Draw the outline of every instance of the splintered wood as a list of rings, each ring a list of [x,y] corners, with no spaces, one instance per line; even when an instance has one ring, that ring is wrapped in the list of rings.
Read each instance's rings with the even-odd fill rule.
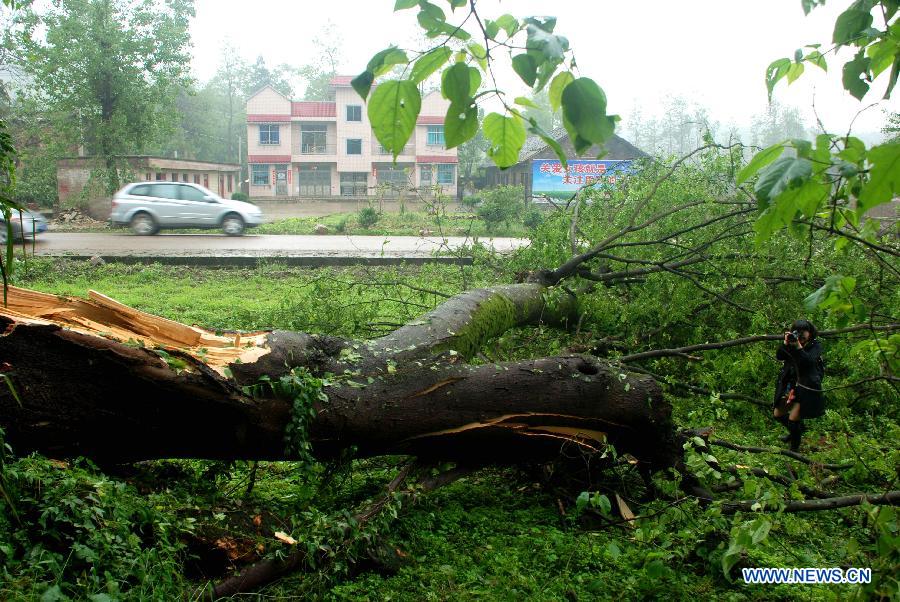
[[[270,352],[266,343],[268,331],[218,334],[195,326],[190,326],[132,308],[95,291],[88,291],[89,299],[55,295],[9,286],[6,306],[0,305],[0,315],[12,320],[11,329],[18,323],[33,324],[54,324],[74,331],[147,347],[184,351],[219,371],[234,361],[253,362]]]

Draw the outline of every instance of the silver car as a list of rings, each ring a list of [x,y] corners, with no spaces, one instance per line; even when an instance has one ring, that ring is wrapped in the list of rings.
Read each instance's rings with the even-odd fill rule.
[[[246,202],[224,199],[206,188],[197,184],[156,181],[131,183],[126,185],[113,196],[110,223],[115,226],[129,226],[136,235],[152,235],[165,228],[221,228],[226,235],[233,236],[242,235],[245,229],[263,223],[262,212],[257,206]]]
[[[34,238],[38,234],[48,230],[48,222],[40,213],[29,211],[22,211],[21,214],[17,211],[13,209],[9,223],[12,227],[13,240],[22,240]],[[8,237],[7,223],[1,213],[0,215],[0,244],[5,244]]]

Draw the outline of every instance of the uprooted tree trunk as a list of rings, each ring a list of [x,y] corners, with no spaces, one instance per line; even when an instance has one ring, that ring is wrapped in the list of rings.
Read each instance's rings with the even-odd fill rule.
[[[292,459],[285,446],[285,429],[292,419],[292,400],[275,397],[270,387],[252,387],[264,376],[275,379],[300,366],[317,375],[332,374],[326,402],[317,402],[307,427],[314,457],[326,460],[354,447],[358,456],[394,454],[485,463],[551,459],[570,446],[573,452],[592,451],[611,443],[652,470],[674,465],[680,457],[667,403],[654,380],[591,357],[572,355],[476,366],[467,362],[485,341],[517,325],[566,322],[576,309],[570,294],[530,283],[470,291],[452,298],[431,313],[378,340],[358,341],[286,331],[218,334],[140,312],[91,291],[90,299],[66,298],[11,287],[8,307],[0,309],[0,368],[12,386],[0,385],[0,425],[16,451],[37,451],[54,457],[84,455],[104,463],[178,457],[221,459]]]

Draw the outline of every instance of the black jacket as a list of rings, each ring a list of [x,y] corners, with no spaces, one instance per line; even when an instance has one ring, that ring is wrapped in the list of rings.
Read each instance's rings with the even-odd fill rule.
[[[824,363],[822,359],[822,346],[816,339],[810,341],[801,349],[783,345],[776,351],[776,357],[784,363],[779,375],[774,402],[779,403],[789,387],[795,387],[794,401],[800,404],[801,410],[801,417],[808,418],[821,417],[824,413],[824,396],[822,390],[822,382],[824,375]]]

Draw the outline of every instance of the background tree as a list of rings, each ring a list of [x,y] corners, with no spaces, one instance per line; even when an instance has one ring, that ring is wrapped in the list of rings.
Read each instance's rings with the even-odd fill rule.
[[[116,158],[122,155],[142,152],[175,124],[174,104],[178,89],[188,81],[189,47],[188,19],[194,15],[192,0],[169,0],[164,4],[131,0],[63,0],[53,4],[24,10],[16,17],[15,26],[6,33],[6,42],[20,48],[20,55],[29,57],[21,66],[35,86],[25,94],[44,105],[53,119],[54,134],[73,145],[83,145],[87,153],[101,157],[106,170],[106,187],[111,193],[119,184]]]

